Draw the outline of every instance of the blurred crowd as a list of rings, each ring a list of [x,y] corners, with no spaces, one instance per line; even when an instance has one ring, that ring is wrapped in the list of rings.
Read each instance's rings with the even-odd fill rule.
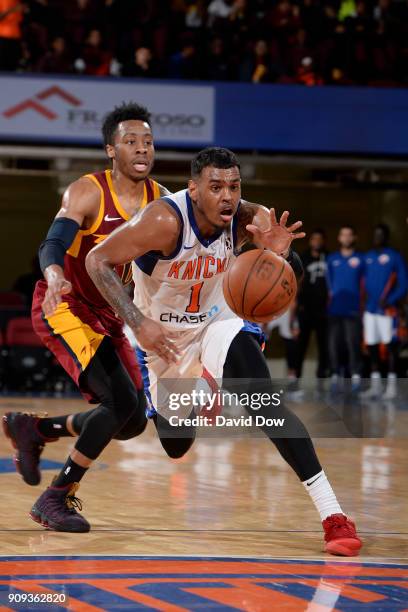
[[[353,227],[346,225],[340,228],[338,235],[339,250],[333,253],[327,252],[325,233],[322,229],[316,229],[310,234],[309,247],[302,255],[304,270],[304,279],[299,289],[296,303],[286,314],[266,326],[269,333],[277,326],[285,344],[289,383],[289,389],[293,399],[302,398],[303,392],[300,381],[311,336],[315,334],[317,353],[316,378],[321,382],[330,375],[330,391],[336,393],[344,390],[348,380],[350,392],[361,395],[366,399],[397,399],[397,374],[407,376],[407,368],[401,365],[401,348],[408,345],[408,268],[401,254],[390,246],[390,231],[387,225],[381,224],[374,229],[372,249],[365,253],[358,250],[356,233]],[[369,379],[368,388],[362,388],[362,376]]]
[[[234,81],[261,83],[297,83],[309,86],[321,84],[352,84],[382,86],[402,86],[408,84],[408,3],[399,0],[59,0],[0,0],[0,70],[48,73],[78,73],[87,75]]]

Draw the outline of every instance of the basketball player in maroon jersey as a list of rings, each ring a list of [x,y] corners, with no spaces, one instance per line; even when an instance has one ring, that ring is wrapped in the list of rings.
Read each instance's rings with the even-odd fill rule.
[[[122,104],[106,116],[102,128],[106,152],[112,163],[112,170],[86,175],[70,185],[63,196],[62,205],[40,249],[40,263],[45,279],[38,282],[35,289],[32,310],[33,327],[44,343],[72,378],[88,401],[99,404],[98,408],[73,415],[43,419],[18,413],[6,413],[3,423],[4,429],[16,449],[15,464],[26,483],[33,485],[40,481],[39,458],[45,443],[69,435],[78,436],[75,446],[63,468],[49,489],[49,513],[41,519],[49,528],[67,531],[89,531],[89,522],[70,508],[74,499],[75,485],[112,438],[124,440],[140,434],[146,427],[145,402],[140,373],[134,351],[123,332],[123,323],[101,295],[86,272],[85,259],[89,251],[151,201],[169,193],[166,189],[148,177],[154,162],[154,150],[149,111],[136,104]],[[141,333],[152,346],[169,349],[173,343],[153,321],[142,328]],[[131,281],[130,264],[116,269],[124,285]]]

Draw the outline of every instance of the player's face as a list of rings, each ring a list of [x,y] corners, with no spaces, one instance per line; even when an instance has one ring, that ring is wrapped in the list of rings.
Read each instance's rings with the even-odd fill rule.
[[[224,169],[215,168],[210,166],[203,169],[200,176],[189,182],[189,190],[191,198],[195,205],[195,210],[199,217],[197,221],[201,221],[205,225],[204,230],[213,231],[226,228],[230,225],[234,215],[236,213],[241,196],[241,181],[239,169],[235,167]]]
[[[114,160],[115,165],[121,173],[130,178],[137,181],[142,180],[148,176],[153,166],[154,160],[154,147],[152,134],[150,126],[145,122],[137,120],[128,120],[120,123],[116,131],[113,145],[107,145],[106,149],[109,157]]]
[[[310,248],[317,251],[321,251],[324,249],[325,243],[323,235],[318,232],[314,233],[312,233],[310,237],[309,244]]]
[[[338,237],[338,241],[341,247],[344,248],[349,248],[353,247],[355,243],[356,237],[352,229],[350,228],[342,228],[339,233]]]
[[[373,242],[374,246],[378,248],[383,246],[386,243],[385,236],[383,229],[381,227],[377,227],[374,231]]]

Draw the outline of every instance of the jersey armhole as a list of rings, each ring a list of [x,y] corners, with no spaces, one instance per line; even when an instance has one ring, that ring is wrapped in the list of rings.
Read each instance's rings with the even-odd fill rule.
[[[176,249],[168,256],[158,255],[158,259],[163,260],[168,260],[172,259],[177,256],[181,249],[183,241],[184,227],[184,222],[183,217],[179,208],[176,202],[167,196],[163,196],[161,199],[171,206],[178,216],[181,224],[180,232],[177,243]]]
[[[97,185],[100,191],[100,200],[98,213],[97,217],[95,221],[91,226],[91,227],[85,230],[80,230],[83,236],[91,235],[96,232],[101,223],[103,219],[105,207],[105,200],[104,191],[102,187],[99,182],[94,175],[90,174],[84,176],[84,178],[88,178]]]

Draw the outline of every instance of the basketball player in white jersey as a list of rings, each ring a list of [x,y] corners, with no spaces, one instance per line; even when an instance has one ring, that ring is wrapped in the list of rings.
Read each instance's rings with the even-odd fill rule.
[[[271,391],[272,383],[266,361],[261,350],[256,329],[248,325],[228,308],[223,297],[222,284],[223,275],[237,250],[248,241],[286,257],[295,269],[297,258],[290,250],[291,241],[305,235],[297,232],[302,222],[286,227],[289,213],[284,212],[278,224],[274,211],[241,200],[241,184],[239,164],[234,154],[227,149],[209,148],[200,152],[192,161],[192,176],[187,189],[152,202],[141,214],[117,230],[87,255],[86,265],[88,272],[100,292],[133,331],[140,345],[139,354],[143,371],[150,415],[155,421],[163,446],[170,441],[173,446],[173,456],[182,456],[194,442],[194,427],[185,427],[180,438],[175,437],[169,422],[169,410],[157,392],[159,379],[199,378],[204,368],[215,379],[226,381],[246,379],[248,394]],[[357,554],[361,546],[353,522],[344,515],[317,457],[309,435],[300,420],[282,404],[278,409],[270,406],[258,412],[270,416],[277,413],[285,419],[285,430],[292,437],[284,437],[266,426],[263,430],[303,483],[320,514],[325,534],[325,548],[328,553],[350,556]],[[130,261],[134,262],[135,299],[132,303],[113,268]]]

